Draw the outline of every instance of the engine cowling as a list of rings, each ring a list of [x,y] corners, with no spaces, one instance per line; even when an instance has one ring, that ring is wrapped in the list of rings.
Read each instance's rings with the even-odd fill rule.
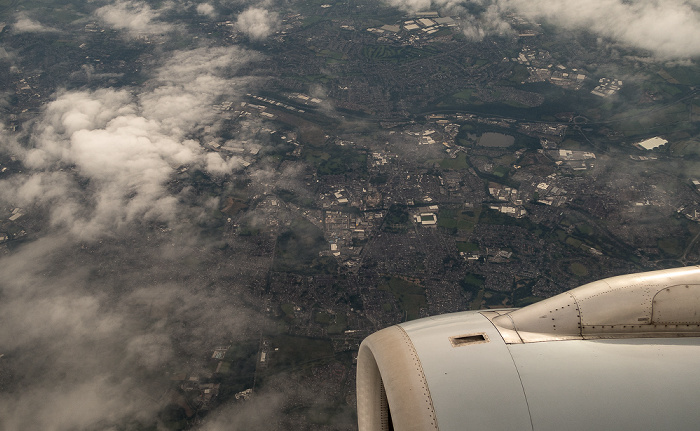
[[[588,284],[521,309],[491,310],[457,313],[411,321],[379,331],[363,341],[358,356],[357,394],[359,431],[396,430],[581,430],[698,429],[700,410],[695,406],[700,396],[700,281],[700,266],[615,277]]]

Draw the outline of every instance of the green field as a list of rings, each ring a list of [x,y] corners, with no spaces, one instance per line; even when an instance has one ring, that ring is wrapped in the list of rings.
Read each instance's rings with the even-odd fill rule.
[[[512,76],[508,79],[513,83],[519,84],[524,81],[528,78],[530,74],[526,66],[518,64],[513,67]]]
[[[438,162],[441,168],[445,169],[458,170],[465,169],[469,167],[467,160],[466,154],[461,153],[455,158],[449,158],[443,159]]]
[[[479,246],[480,245],[469,242],[458,242],[460,241],[456,242],[458,252],[472,252],[477,251],[479,250]]]
[[[329,334],[339,334],[343,332],[347,327],[347,316],[344,314],[331,314],[327,312],[323,311],[316,311],[313,315],[314,321],[326,327]]]
[[[578,262],[574,262],[569,265],[569,269],[571,273],[578,277],[582,277],[588,275],[588,270],[586,266]]]
[[[666,70],[668,74],[681,84],[686,85],[691,85],[695,86],[700,85],[700,68],[696,65],[691,66],[680,66],[668,68]]]
[[[474,292],[481,290],[484,283],[484,277],[474,274],[467,274],[464,278],[461,283],[462,287],[467,291]]]
[[[499,165],[500,166],[496,166],[493,170],[493,175],[494,175],[500,178],[503,178],[507,176],[510,170],[509,166],[505,166]]]
[[[334,355],[331,341],[328,339],[318,339],[298,336],[280,335],[271,338],[270,345],[280,350],[270,352],[269,357],[269,365],[274,368],[302,367],[326,360],[332,360]]]
[[[463,99],[470,99],[472,96],[473,92],[474,91],[470,89],[466,89],[454,94],[453,95],[454,98]]]
[[[468,209],[470,210],[446,209],[440,210],[438,214],[438,227],[454,230],[459,230],[465,232],[472,232],[481,214],[481,208]]]
[[[427,305],[424,288],[419,285],[402,279],[397,277],[385,277],[383,283],[378,286],[379,289],[391,292],[398,301],[401,310],[404,314],[407,320],[418,319],[420,308],[425,308]]]
[[[455,103],[460,104],[475,105],[479,105],[484,103],[477,97],[473,95],[474,91],[471,89],[465,89],[453,94],[451,97]]]
[[[307,162],[315,166],[319,175],[338,175],[353,171],[364,172],[366,169],[366,155],[355,150],[338,146],[333,144],[320,148],[304,147],[302,155]]]
[[[561,143],[560,148],[564,149],[573,150],[581,150],[582,148],[581,143],[575,140],[571,139],[566,139]]]
[[[581,224],[576,226],[576,229],[580,234],[588,236],[593,235],[594,232],[593,227],[587,224]]]
[[[683,240],[679,238],[673,237],[668,238],[662,238],[658,240],[658,247],[666,257],[673,258],[680,257],[684,250],[685,245]]]

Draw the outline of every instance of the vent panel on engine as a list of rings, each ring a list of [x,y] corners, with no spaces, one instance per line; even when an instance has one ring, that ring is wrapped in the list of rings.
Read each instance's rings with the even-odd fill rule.
[[[473,334],[448,337],[453,347],[459,347],[467,345],[485,343],[489,342],[487,335],[483,333],[478,334]]]

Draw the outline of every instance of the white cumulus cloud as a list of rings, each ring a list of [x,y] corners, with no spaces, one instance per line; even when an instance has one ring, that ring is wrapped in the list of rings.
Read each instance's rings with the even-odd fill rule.
[[[159,34],[166,33],[172,30],[172,25],[159,20],[161,11],[152,9],[149,5],[142,1],[118,0],[117,2],[99,8],[94,12],[96,16],[108,25],[117,30],[124,30],[133,35],[144,34]]]
[[[463,34],[469,39],[473,41],[479,41],[488,35],[504,35],[512,32],[512,28],[502,17],[502,8],[497,4],[490,4],[485,11],[477,16],[469,15],[464,18],[461,23]]]
[[[464,32],[471,40],[479,40],[488,35],[508,33],[510,27],[505,14],[515,13],[536,22],[545,22],[569,30],[585,30],[613,41],[623,46],[650,51],[656,57],[664,60],[700,57],[700,12],[700,2],[696,0],[592,0],[588,1],[570,0],[384,0],[389,5],[410,12],[434,9],[442,9],[449,13],[461,11],[464,22]],[[473,15],[467,14],[465,6],[472,6],[483,11]]]
[[[35,33],[54,32],[58,30],[40,23],[40,22],[30,18],[24,13],[19,13],[16,20],[12,25],[12,29],[14,33]]]
[[[204,127],[215,127],[218,113],[212,106],[220,97],[235,99],[243,90],[246,79],[231,77],[236,68],[254,58],[254,54],[235,47],[218,48],[201,48],[173,53],[155,73],[155,77],[144,86],[145,90],[136,95],[127,89],[65,92],[48,104],[32,132],[33,148],[23,154],[24,163],[33,171],[28,176],[15,176],[3,184],[1,195],[6,200],[22,206],[43,205],[49,208],[53,225],[66,227],[80,238],[89,239],[113,232],[137,220],[171,222],[178,216],[178,197],[167,190],[166,183],[181,165],[194,165],[214,175],[227,174],[243,166],[243,159],[208,153],[201,144],[188,136]]]
[[[569,0],[546,1],[538,0],[500,0],[503,5],[533,20],[546,20],[550,23],[571,29],[586,29],[625,45],[650,51],[662,58],[692,57],[700,55],[700,14],[700,3],[696,0],[637,0],[632,2],[623,0],[595,0],[584,2]]]
[[[216,16],[216,11],[214,7],[209,3],[202,3],[197,5],[196,10],[198,14],[212,18]]]
[[[279,24],[279,17],[276,13],[270,12],[265,9],[257,7],[250,7],[238,15],[236,24],[238,29],[252,39],[257,40],[263,39],[275,32]]]

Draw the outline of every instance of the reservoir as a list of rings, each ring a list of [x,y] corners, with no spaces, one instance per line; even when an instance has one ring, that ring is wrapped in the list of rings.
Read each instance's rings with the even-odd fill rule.
[[[508,147],[514,144],[515,140],[516,139],[512,136],[499,133],[489,132],[481,135],[478,141],[478,145],[486,147],[496,147],[503,148]]]

